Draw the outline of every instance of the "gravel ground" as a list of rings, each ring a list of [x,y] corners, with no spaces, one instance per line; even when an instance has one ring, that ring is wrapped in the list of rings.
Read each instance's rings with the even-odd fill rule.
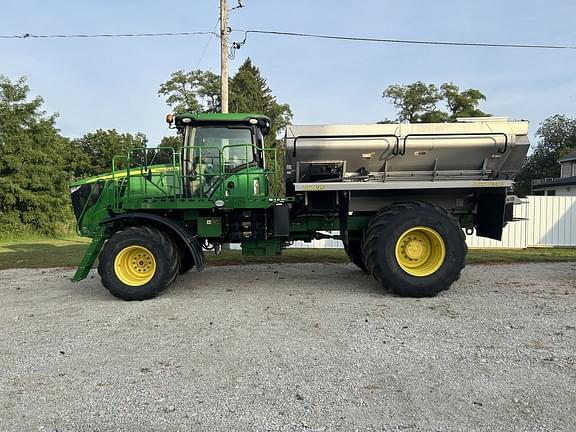
[[[73,271],[66,269],[0,271],[0,327],[0,431],[224,431],[228,430],[333,431],[450,431],[479,430],[494,431],[576,431],[576,264],[475,265],[467,267],[459,283],[432,300],[399,298],[380,291],[374,282],[350,264],[307,264],[213,267],[200,274],[192,272],[182,276],[175,287],[150,302],[123,302],[108,295],[95,275],[77,285],[68,281]]]

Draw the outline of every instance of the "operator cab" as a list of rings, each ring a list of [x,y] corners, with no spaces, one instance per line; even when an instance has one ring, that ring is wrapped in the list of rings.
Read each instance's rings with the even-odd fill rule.
[[[266,116],[240,113],[236,114],[185,114],[175,115],[175,125],[184,136],[184,144],[182,152],[184,187],[186,197],[210,197],[222,185],[225,180],[235,173],[241,172],[251,167],[264,168],[264,135],[270,127],[270,121]]]

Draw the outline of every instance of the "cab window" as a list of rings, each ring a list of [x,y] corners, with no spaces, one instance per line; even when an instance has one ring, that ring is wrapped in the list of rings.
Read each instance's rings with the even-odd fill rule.
[[[254,161],[254,151],[252,145],[253,141],[252,130],[248,128],[204,127],[197,127],[192,132],[190,136],[189,145],[194,147],[194,157],[202,159],[202,163],[216,167],[222,164],[226,172],[229,172],[240,166],[248,164]],[[220,162],[220,154],[223,160]]]

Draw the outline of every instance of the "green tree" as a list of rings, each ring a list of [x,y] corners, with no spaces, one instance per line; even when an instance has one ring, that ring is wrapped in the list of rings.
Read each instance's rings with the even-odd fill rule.
[[[414,83],[405,85],[390,85],[384,91],[382,97],[395,106],[398,111],[397,117],[400,122],[406,121],[411,123],[419,121],[423,115],[436,109],[436,105],[441,99],[441,95],[437,87],[433,84],[426,84],[420,81]]]
[[[209,71],[204,71],[200,83],[198,95],[201,99],[202,103],[204,107],[203,111],[208,112],[221,112],[221,96],[220,92],[221,88],[221,77]]]
[[[181,135],[173,136],[166,136],[162,138],[158,149],[153,150],[149,151],[149,163],[156,164],[169,164],[171,165],[174,161],[174,156],[179,154],[182,149],[183,143],[183,139]],[[174,153],[170,150],[168,148],[174,149]]]
[[[252,112],[265,114],[271,118],[272,124],[272,129],[269,136],[274,140],[278,131],[284,129],[293,116],[288,104],[279,104],[261,73],[248,57],[228,83],[230,96],[229,107],[229,112]],[[196,70],[187,72],[181,70],[172,74],[170,79],[161,85],[158,94],[166,97],[167,104],[176,112],[188,111],[199,112],[220,112],[220,77],[209,71]]]
[[[443,83],[439,88],[435,85],[418,81],[412,84],[402,85],[390,85],[384,91],[382,97],[397,108],[397,121],[413,123],[418,122],[431,123],[455,121],[459,117],[476,117],[489,115],[478,109],[479,103],[487,98],[480,91],[475,89],[460,90],[458,86],[452,83]],[[444,105],[448,108],[448,112],[444,111],[439,105]]]
[[[42,109],[43,101],[41,97],[29,98],[29,88],[24,77],[14,82],[0,74],[0,235],[16,236],[32,232],[45,235],[52,235],[67,229],[71,219],[68,191],[69,176],[66,165],[69,152],[68,141],[60,135],[55,126],[56,114],[49,115]]]
[[[71,166],[72,171],[76,177],[92,176],[112,171],[112,161],[114,156],[120,155],[127,155],[130,148],[141,148],[146,147],[147,140],[145,135],[141,133],[137,133],[133,135],[129,133],[119,133],[115,129],[107,130],[98,129],[96,132],[88,133],[81,137],[72,141],[72,150],[76,157]],[[135,153],[134,157],[139,157]]]
[[[177,152],[181,150],[182,148],[182,137],[179,135],[175,136],[166,136],[162,138],[159,147],[170,147],[174,148]]]
[[[220,110],[220,77],[209,71],[195,70],[188,72],[180,70],[171,74],[170,79],[160,85],[158,96],[165,96],[167,104],[177,112],[216,112]]]
[[[536,133],[538,138],[538,142],[533,153],[527,158],[515,180],[515,192],[520,196],[527,196],[531,191],[531,186],[532,180],[544,178],[554,178],[560,176],[560,167],[558,160],[563,156],[576,149],[576,118],[570,118],[563,115],[554,115],[543,121]]]
[[[441,91],[442,99],[447,106],[450,112],[449,120],[454,121],[459,117],[479,117],[489,115],[478,109],[478,107],[481,101],[485,101],[486,99],[485,95],[478,90],[474,89],[468,89],[461,92],[458,86],[452,83],[443,83],[441,86]]]
[[[284,129],[291,119],[293,114],[288,104],[282,104],[278,103],[261,72],[252,62],[250,58],[247,58],[232,79],[230,83],[230,112],[252,112],[266,114],[271,120],[270,144],[274,144],[277,135],[280,130]]]
[[[417,116],[417,121],[421,123],[442,123],[450,121],[450,115],[442,110],[437,109],[433,109],[433,110],[426,112]]]

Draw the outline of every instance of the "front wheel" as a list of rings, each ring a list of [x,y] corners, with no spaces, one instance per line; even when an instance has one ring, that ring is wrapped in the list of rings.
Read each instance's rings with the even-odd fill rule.
[[[162,291],[173,284],[179,272],[180,259],[177,247],[169,236],[156,229],[147,227],[130,227],[124,230],[116,232],[106,243],[100,255],[98,270],[103,284],[114,296],[127,300],[143,300],[155,297]]]
[[[386,288],[399,295],[413,297],[426,297],[433,296],[446,289],[459,278],[461,272],[464,267],[467,250],[464,233],[456,221],[442,209],[431,204],[422,202],[408,202],[395,204],[382,210],[371,219],[364,236],[364,256],[367,267],[372,276]]]

